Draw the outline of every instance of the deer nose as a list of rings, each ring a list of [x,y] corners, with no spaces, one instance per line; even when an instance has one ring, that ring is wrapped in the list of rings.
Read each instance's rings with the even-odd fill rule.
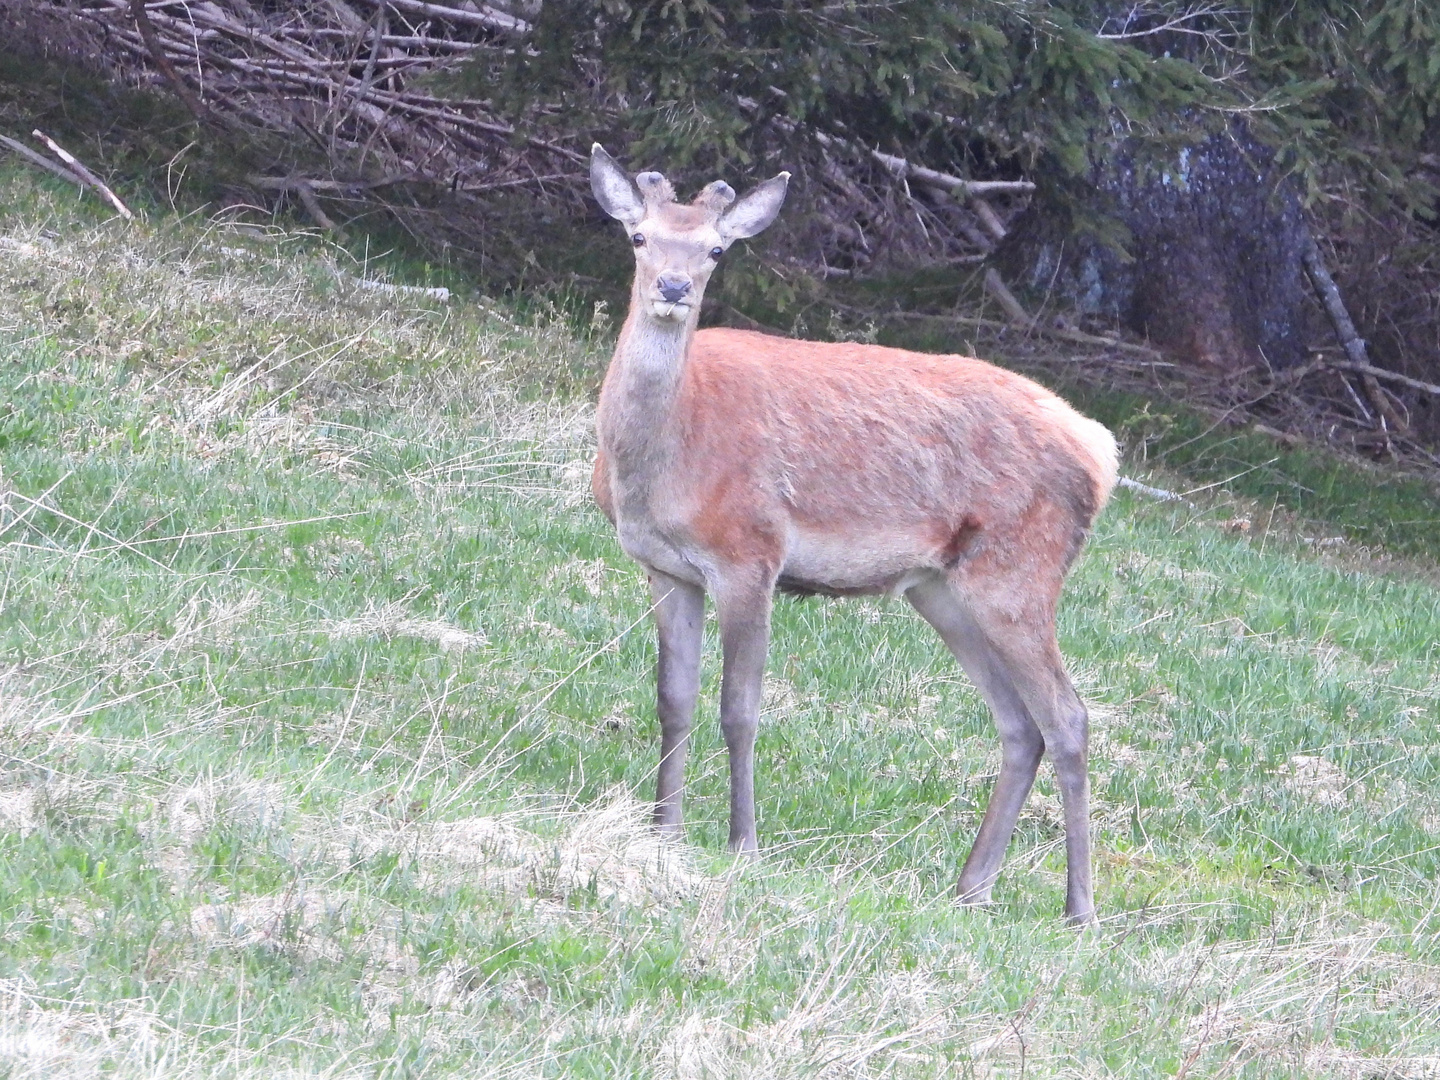
[[[664,300],[669,303],[676,303],[684,298],[691,288],[691,282],[687,276],[667,274],[661,274],[657,280],[657,287]]]

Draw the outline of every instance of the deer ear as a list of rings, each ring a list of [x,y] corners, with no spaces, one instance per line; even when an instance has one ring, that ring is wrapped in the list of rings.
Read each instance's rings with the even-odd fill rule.
[[[601,208],[610,216],[632,228],[642,220],[645,214],[644,203],[637,188],[621,168],[598,142],[592,146],[590,173],[592,191]]]
[[[778,214],[785,200],[790,173],[782,172],[776,176],[759,184],[727,209],[717,223],[718,230],[725,239],[732,240],[754,236],[769,226]]]

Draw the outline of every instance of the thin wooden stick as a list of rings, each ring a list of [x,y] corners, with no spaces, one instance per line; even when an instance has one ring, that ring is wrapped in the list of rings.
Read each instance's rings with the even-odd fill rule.
[[[125,220],[134,220],[135,215],[115,194],[110,188],[85,166],[37,128],[32,134],[46,144],[49,149],[54,153],[84,182],[92,187],[110,202]]]
[[[870,156],[898,178],[911,178],[934,187],[939,187],[961,198],[994,193],[1027,193],[1035,191],[1035,184],[1030,181],[972,181],[910,162],[906,159],[872,149]]]
[[[1119,486],[1160,501],[1171,502],[1180,502],[1193,508],[1194,504],[1189,502],[1185,497],[1175,492],[1145,484],[1128,477],[1120,476],[1117,481]]]
[[[988,233],[997,241],[1003,240],[1008,234],[1006,229],[998,214],[984,198],[974,194],[969,199],[968,205]]]
[[[986,270],[983,279],[984,287],[998,302],[1012,322],[1027,329],[1037,329],[1037,323],[1004,283],[997,270],[992,267]]]
[[[1391,381],[1428,394],[1440,396],[1440,385],[1421,381],[1399,373],[1376,367],[1367,363],[1331,361],[1323,361],[1324,367],[1346,371],[1351,371],[1373,378]]]
[[[348,192],[407,183],[422,183],[426,178],[418,174],[396,174],[373,179],[329,180],[306,177],[279,177],[251,174],[245,180],[260,189],[290,191],[300,185],[305,185],[317,192],[325,191]]]
[[[1090,346],[1114,349],[1144,355],[1156,361],[1163,361],[1163,355],[1153,348],[1089,334],[1082,331],[1058,327],[1048,327],[1029,314],[1005,284],[997,271],[993,267],[986,270],[983,281],[986,290],[994,296],[1013,324],[1026,330],[1057,340]]]
[[[300,181],[290,189],[297,195],[299,200],[312,219],[323,228],[333,234],[342,242],[347,241],[347,235],[344,229],[331,219],[321,207],[313,189],[310,185]]]
[[[13,151],[30,163],[48,171],[64,180],[84,186],[84,182],[79,176],[60,165],[52,162],[23,144],[6,136],[0,135],[0,143]]]
[[[999,216],[982,196],[993,193],[1030,193],[1036,189],[1032,181],[972,181],[910,162],[906,159],[877,150],[868,151],[869,156],[887,169],[892,175],[901,180],[912,179],[966,201],[987,233],[997,242],[1007,237],[1007,231]],[[822,146],[845,145],[842,141],[818,131],[814,136]],[[990,244],[980,245],[989,249]]]
[[[1360,373],[1368,396],[1383,419],[1403,435],[1408,429],[1408,423],[1397,413],[1376,382],[1382,371],[1369,364],[1365,341],[1359,336],[1338,289],[1325,264],[1313,234],[1307,230],[1302,251],[1302,263],[1315,291],[1331,320],[1337,336],[1349,359],[1349,365],[1332,364],[1331,366]],[[1388,429],[1385,433],[1388,446]]]
[[[431,18],[442,21],[483,27],[487,29],[521,34],[530,32],[531,26],[527,21],[483,4],[477,4],[474,8],[466,9],[415,0],[385,0],[397,11]],[[365,0],[374,6],[383,0]]]
[[[157,67],[198,122],[205,122],[208,118],[208,111],[193,89],[178,74],[167,57],[145,8],[145,0],[130,0],[131,10],[138,29]]]

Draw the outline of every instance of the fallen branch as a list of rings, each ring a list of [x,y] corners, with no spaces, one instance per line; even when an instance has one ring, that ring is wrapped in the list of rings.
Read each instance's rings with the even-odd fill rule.
[[[1075,344],[1117,350],[1143,356],[1153,364],[1160,366],[1174,366],[1163,359],[1163,354],[1157,350],[1148,346],[1123,341],[1118,339],[1095,335],[1068,328],[1053,328],[1037,325],[1034,329],[1046,337]]]
[[[364,0],[375,7],[385,3],[398,12],[418,15],[447,22],[477,26],[487,29],[518,34],[528,33],[531,29],[531,24],[514,16],[483,4],[468,8],[460,8],[415,0]]]
[[[1389,432],[1384,425],[1385,420],[1400,434],[1408,432],[1408,422],[1398,414],[1376,382],[1377,374],[1382,371],[1369,364],[1365,342],[1358,334],[1338,289],[1325,264],[1313,235],[1307,229],[1302,252],[1302,264],[1335,329],[1337,337],[1349,358],[1349,364],[1340,368],[1361,374],[1367,395],[1382,417],[1382,427],[1388,439]]]
[[[427,36],[388,34],[367,34],[367,40],[373,43],[400,48],[437,49],[464,52],[494,48],[490,43],[461,41]],[[357,35],[353,31],[329,28],[295,28],[276,31],[277,35],[296,40],[336,40],[344,42],[353,42]]]
[[[312,187],[305,183],[298,183],[291,189],[297,196],[302,205],[313,220],[324,229],[332,234],[342,242],[347,241],[347,235],[344,229],[330,218],[324,211],[319,202]]]
[[[909,160],[874,149],[867,151],[869,157],[880,164],[898,180],[912,179],[966,202],[994,241],[1002,240],[1009,234],[999,216],[985,199],[984,195],[1002,193],[1027,194],[1035,191],[1035,183],[1026,180],[1010,181],[974,181],[910,162]],[[817,131],[815,138],[823,146],[844,146],[853,150],[842,140]]]
[[[1160,501],[1182,503],[1193,508],[1193,504],[1183,496],[1173,491],[1144,484],[1125,476],[1120,476],[1117,482],[1118,486],[1138,493]]]
[[[999,216],[986,200],[978,196],[970,197],[968,204],[986,230],[995,241],[1004,240],[1008,232]]]
[[[1035,184],[1030,181],[973,181],[910,162],[906,159],[871,149],[870,156],[885,167],[898,179],[913,178],[930,186],[945,190],[959,198],[997,193],[1029,193],[1035,191]]]
[[[341,275],[342,279],[358,288],[393,296],[414,296],[448,302],[452,294],[447,287],[428,287],[394,284],[346,275]]]
[[[1163,354],[1150,347],[1091,334],[1065,327],[1049,327],[1028,314],[1023,306],[1004,283],[998,272],[993,267],[986,270],[983,281],[986,289],[997,301],[1010,319],[1011,324],[1052,339],[1089,346],[1113,349],[1143,355],[1157,363],[1164,363]]]
[[[997,270],[992,267],[987,269],[983,278],[984,287],[997,301],[1012,322],[1028,329],[1036,328],[1036,321],[1027,311],[1005,284]]]
[[[262,190],[283,191],[293,191],[303,186],[317,192],[324,191],[344,192],[348,191],[365,190],[411,182],[421,182],[426,178],[413,174],[393,175],[374,179],[328,180],[305,177],[278,177],[253,174],[246,177],[247,182]]]
[[[84,182],[79,176],[64,167],[49,160],[18,141],[0,134],[0,143],[22,157],[26,161],[51,173],[67,181],[83,186]]]
[[[1257,433],[1292,446],[1302,445],[1304,441],[1301,437],[1291,432],[1286,432],[1257,421],[1252,425],[1252,429]]]
[[[1422,381],[1403,374],[1376,367],[1367,363],[1331,360],[1321,356],[1307,364],[1278,373],[1287,383],[1294,383],[1312,374],[1328,370],[1349,371],[1379,379],[1394,382],[1424,393],[1440,396],[1440,385]]]
[[[1320,300],[1332,322],[1338,339],[1352,363],[1368,365],[1365,342],[1360,338],[1337,287],[1325,265],[1313,236],[1307,232],[1302,253],[1302,263]]]
[[[188,83],[179,76],[167,57],[146,11],[145,0],[130,0],[131,9],[137,28],[147,47],[156,66],[198,122],[205,122],[209,116],[208,111]]]
[[[85,166],[37,128],[31,133],[39,139],[69,167],[79,179],[92,187],[111,203],[125,220],[134,220],[135,216],[110,188]]]

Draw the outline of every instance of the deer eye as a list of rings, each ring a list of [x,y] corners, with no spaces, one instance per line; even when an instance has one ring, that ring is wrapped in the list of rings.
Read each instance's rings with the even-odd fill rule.
[[[636,233],[631,238],[634,247],[638,249],[644,247],[646,242],[644,237],[641,233]]]
[[[724,254],[724,248],[716,246],[709,253],[709,257],[715,261],[719,261]]]

